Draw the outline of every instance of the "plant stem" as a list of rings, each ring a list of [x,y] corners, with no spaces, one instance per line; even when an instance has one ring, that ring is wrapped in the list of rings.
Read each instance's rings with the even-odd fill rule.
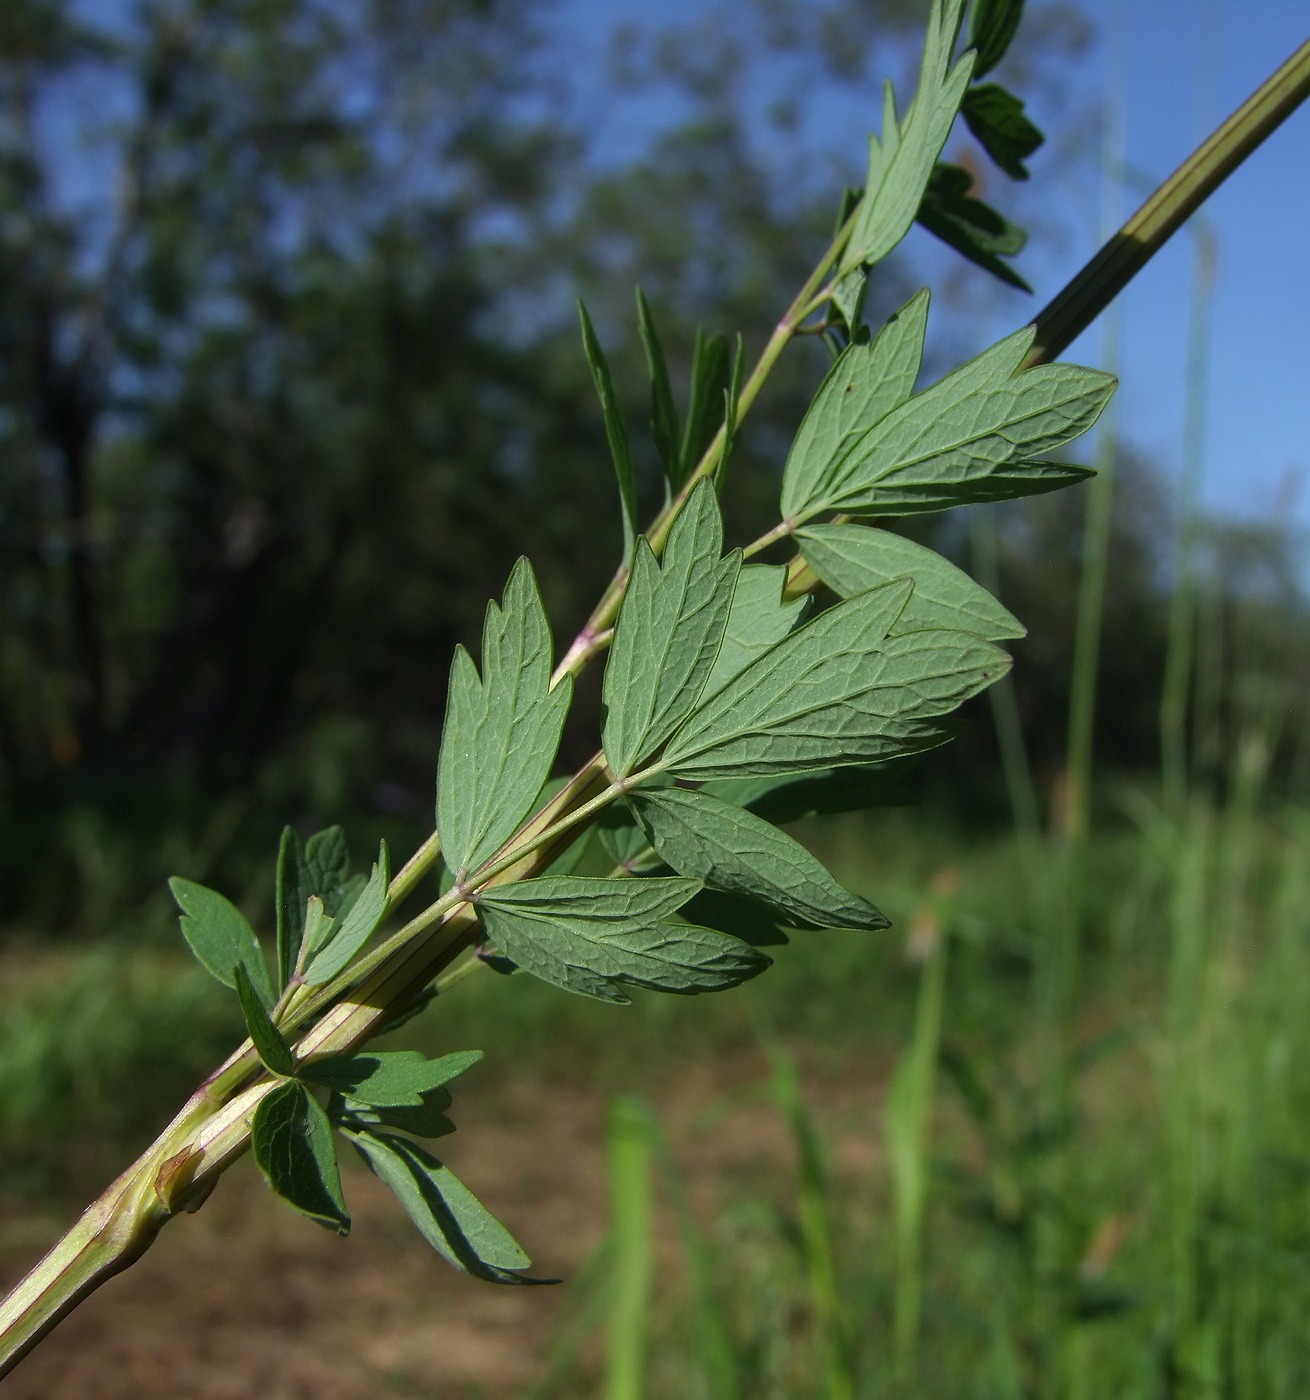
[[[1055,358],[1101,313],[1205,200],[1310,96],[1310,43],[1309,39],[1173,173],[1036,318],[1037,336],[1023,368],[1044,364]]]

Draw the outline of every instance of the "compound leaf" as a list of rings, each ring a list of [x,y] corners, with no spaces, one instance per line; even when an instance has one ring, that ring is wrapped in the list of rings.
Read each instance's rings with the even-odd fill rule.
[[[451,672],[449,695],[440,751],[437,823],[447,866],[460,877],[482,864],[502,846],[528,814],[553,765],[573,689],[570,676],[551,689],[552,638],[533,572],[527,559],[520,559],[513,569],[500,606],[489,603],[483,632],[481,676],[465,649],[457,648]]]
[[[251,1041],[264,1065],[275,1074],[286,1078],[295,1074],[295,1061],[289,1045],[274,1023],[242,963],[236,963],[232,970],[233,980]]]
[[[966,258],[1016,289],[1031,293],[1032,287],[1003,259],[1017,255],[1027,243],[1027,233],[970,192],[974,179],[967,170],[939,161],[933,172],[916,217],[921,226]]]
[[[672,788],[635,791],[628,797],[658,854],[679,874],[701,880],[713,889],[754,898],[774,907],[785,918],[818,927],[882,929],[890,922],[868,902],[842,888],[817,859],[799,843],[765,821],[711,794]]]
[[[1017,374],[1036,332],[1031,326],[1010,335],[876,423],[821,479],[796,524],[830,508],[881,514],[907,514],[1054,488],[1053,476],[1077,479],[1085,471],[1032,460],[1079,437],[1095,423],[1117,385],[1113,376],[1069,364],[1042,365]]]
[[[482,1058],[482,1051],[456,1052],[432,1060],[415,1050],[371,1052],[322,1058],[300,1065],[299,1078],[331,1089],[356,1102],[373,1107],[421,1106],[429,1092],[443,1086]]]
[[[390,881],[389,851],[384,840],[380,845],[378,861],[374,865],[369,880],[346,914],[333,929],[325,931],[325,940],[310,959],[304,973],[305,982],[312,985],[328,982],[341,971],[364,945],[385,916],[389,904],[387,891]]]
[[[344,1203],[331,1124],[323,1109],[301,1084],[291,1079],[275,1087],[261,1100],[252,1123],[251,1141],[254,1158],[274,1191],[295,1208],[340,1235],[348,1234],[351,1222]]]
[[[702,479],[692,491],[669,536],[662,562],[658,562],[644,538],[639,541],[632,574],[621,608],[603,682],[604,721],[603,742],[607,764],[622,777],[656,750],[694,707],[719,653],[740,567],[738,550],[722,558],[722,519],[711,482]]]
[[[849,598],[898,578],[912,578],[915,588],[892,632],[947,628],[971,632],[993,641],[1024,637],[1026,628],[988,592],[938,553],[894,533],[857,525],[815,523],[796,532],[801,553],[820,578],[841,597]]]
[[[850,344],[826,377],[803,420],[785,465],[781,502],[783,519],[798,519],[815,498],[821,498],[824,486],[838,475],[847,456],[857,448],[869,430],[910,399],[921,365],[930,295],[923,289],[886,322],[873,342]]]
[[[252,927],[238,908],[218,892],[181,877],[169,879],[170,890],[181,911],[180,924],[182,933],[198,960],[217,980],[230,987],[235,987],[232,968],[239,963],[245,966],[254,987],[265,1004],[271,1006],[275,998],[273,984],[262,949]]]
[[[961,110],[969,129],[999,167],[1014,180],[1026,180],[1030,175],[1023,162],[1044,143],[1044,136],[1025,114],[1025,102],[998,84],[988,83],[970,88],[963,100]]]
[[[963,0],[933,0],[923,54],[918,88],[903,122],[898,121],[891,82],[885,86],[882,139],[872,135],[865,191],[840,269],[844,273],[863,263],[875,263],[888,254],[901,241],[913,223],[932,169],[947,139],[973,71],[974,55],[967,52],[952,66],[951,56],[963,9]]]
[[[670,740],[659,766],[674,777],[690,780],[802,771],[827,766],[879,760],[932,747],[947,736],[936,720],[1006,672],[1009,656],[980,638],[962,632],[932,630],[889,636],[913,589],[908,580],[886,585],[835,605],[764,654],[706,702]]]
[[[625,564],[631,562],[636,533],[636,487],[628,436],[609,366],[585,306],[579,301],[578,306],[585,352],[601,404],[606,433],[619,489],[622,513]]]
[[[690,995],[733,986],[765,969],[769,961],[740,942],[712,930],[664,921],[702,887],[699,881],[675,877],[623,878],[547,877],[483,891],[476,901],[489,937],[515,964],[544,980],[592,998],[625,1003],[628,999],[618,982]]]
[[[531,1261],[507,1230],[440,1161],[411,1141],[387,1133],[351,1131],[347,1135],[375,1174],[393,1191],[426,1241],[453,1266],[487,1281],[519,1285],[555,1282],[533,1279],[509,1271],[527,1267]]]

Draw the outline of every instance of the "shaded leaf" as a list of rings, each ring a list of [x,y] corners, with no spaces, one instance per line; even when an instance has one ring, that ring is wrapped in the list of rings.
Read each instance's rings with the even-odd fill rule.
[[[456,1130],[453,1122],[445,1113],[451,1102],[450,1093],[442,1087],[423,1094],[420,1106],[405,1105],[376,1107],[365,1105],[338,1095],[334,1097],[334,1102],[340,1105],[337,1117],[342,1126],[355,1129],[382,1126],[393,1128],[422,1137],[435,1138],[450,1135]]]
[[[651,850],[649,840],[630,809],[623,803],[614,803],[603,811],[594,828],[602,845],[617,865],[635,873],[663,864]]]
[[[918,88],[903,122],[898,121],[894,94],[889,81],[884,90],[882,139],[872,135],[864,197],[840,269],[846,273],[862,263],[876,263],[900,242],[915,220],[929,177],[948,136],[973,71],[974,55],[968,52],[952,66],[951,56],[963,9],[963,0],[932,0]]]
[[[638,288],[636,295],[640,333],[651,379],[651,426],[653,439],[671,491],[676,492],[682,485],[680,426],[666,361],[649,306],[643,292]]]
[[[527,1267],[531,1261],[510,1234],[442,1163],[412,1141],[389,1134],[373,1132],[348,1132],[349,1138],[374,1173],[393,1191],[424,1238],[452,1265],[486,1281],[524,1285],[555,1281],[532,1279],[509,1271]]]
[[[331,1124],[322,1108],[301,1084],[291,1079],[277,1086],[262,1099],[254,1115],[251,1134],[252,1151],[256,1161],[274,1191],[295,1208],[338,1234],[348,1234],[351,1222],[344,1203]]]
[[[689,403],[680,452],[680,473],[674,489],[679,489],[692,475],[722,422],[726,393],[730,386],[730,359],[728,338],[721,333],[706,338],[698,328],[693,357]]]
[[[711,482],[702,479],[692,491],[670,533],[662,561],[658,563],[644,538],[639,541],[631,578],[620,611],[603,681],[603,744],[607,762],[616,775],[625,775],[653,753],[694,707],[715,662],[728,619],[740,562],[739,550],[722,559],[722,520]]]
[[[868,902],[842,888],[814,855],[789,836],[762,819],[711,794],[671,788],[632,792],[628,797],[658,854],[679,874],[702,880],[711,888],[760,900],[776,908],[786,918],[817,927],[886,928],[890,922]]]
[[[343,970],[369,939],[386,914],[389,904],[387,891],[390,881],[389,853],[385,841],[380,844],[379,858],[364,889],[337,927],[328,934],[326,941],[310,959],[303,975],[306,983],[313,985],[326,983]]]
[[[814,524],[796,532],[802,555],[823,581],[842,597],[852,597],[898,578],[912,578],[915,589],[893,629],[893,633],[931,628],[949,628],[972,632],[993,641],[1022,638],[1027,630],[989,592],[939,554],[902,536],[864,526]]]
[[[281,836],[276,871],[276,941],[278,989],[283,990],[294,974],[304,932],[309,876],[308,867],[298,835],[292,827],[286,826]]]
[[[460,877],[484,863],[511,837],[528,814],[552,767],[572,693],[570,676],[551,690],[552,638],[533,572],[526,559],[520,559],[511,574],[500,606],[488,604],[482,642],[482,677],[467,652],[459,646],[454,659],[439,764],[437,823],[446,864]]]
[[[833,606],[757,659],[694,714],[670,740],[659,766],[676,778],[692,780],[787,772],[883,759],[936,745],[946,734],[935,721],[1004,673],[1010,664],[1007,654],[981,639],[962,632],[935,630],[888,636],[913,588],[908,581],[886,585]]]
[[[746,565],[740,570],[720,649],[700,698],[702,704],[754,659],[791,632],[803,619],[813,603],[809,596],[785,602],[782,597],[787,575],[786,566]]]
[[[233,979],[250,1039],[266,1068],[279,1076],[290,1077],[295,1073],[295,1061],[289,1045],[271,1019],[267,1010],[242,963],[236,963],[232,969]]]
[[[218,892],[181,877],[169,879],[170,890],[181,911],[180,925],[182,933],[198,960],[217,980],[230,987],[235,987],[232,969],[238,962],[244,965],[257,992],[266,1005],[272,1006],[275,995],[266,960],[254,931],[239,909]]]
[[[520,967],[546,981],[597,999],[621,1002],[629,1000],[616,982],[689,995],[733,986],[763,970],[769,961],[737,941],[711,930],[663,921],[701,888],[698,881],[669,877],[600,879],[575,877],[549,877],[483,891],[476,902],[490,938]]]
[[[973,181],[968,171],[946,163],[939,163],[934,170],[916,217],[921,226],[974,263],[1016,289],[1031,292],[1033,288],[1003,258],[1016,256],[1027,243],[1027,234],[986,203],[969,194]]]
[[[343,829],[338,825],[310,836],[304,847],[305,874],[309,880],[303,888],[305,900],[311,895],[319,896],[328,915],[335,918],[340,912],[350,874],[350,856]]]
[[[370,1052],[316,1059],[301,1065],[299,1075],[303,1080],[330,1088],[348,1098],[373,1107],[422,1106],[427,1093],[446,1084],[482,1058],[482,1051],[455,1052],[432,1060],[415,1050]]]
[[[961,110],[969,129],[999,167],[1017,181],[1029,179],[1029,173],[1023,162],[1044,143],[1044,136],[1025,114],[1025,105],[1022,100],[998,84],[988,83],[970,88],[963,99]]]
[[[780,507],[784,519],[798,519],[828,482],[838,477],[848,456],[857,450],[870,430],[910,399],[920,369],[930,296],[925,288],[887,321],[874,341],[849,345],[825,379],[805,415],[786,462]]]
[[[967,43],[977,54],[973,75],[976,80],[995,67],[1004,56],[1016,32],[1022,16],[1023,0],[974,0]]]
[[[636,533],[636,488],[628,436],[609,366],[585,307],[579,299],[578,305],[584,349],[601,404],[606,433],[618,485],[621,503],[625,564],[631,562]]]
[[[921,765],[917,755],[873,765],[853,765],[793,774],[714,780],[701,789],[745,808],[773,824],[783,824],[818,815],[829,815],[911,803],[919,800],[918,784],[914,780]]]
[[[680,916],[695,924],[723,932],[756,947],[785,946],[789,941],[787,934],[779,928],[780,917],[777,911],[753,899],[706,888],[693,897],[680,911]]]

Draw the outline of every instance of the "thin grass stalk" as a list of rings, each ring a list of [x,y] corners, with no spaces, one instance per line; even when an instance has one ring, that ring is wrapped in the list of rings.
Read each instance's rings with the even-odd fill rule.
[[[1167,810],[1177,818],[1184,808],[1189,777],[1187,719],[1195,653],[1197,617],[1196,557],[1200,526],[1199,497],[1204,464],[1215,259],[1214,232],[1200,219],[1196,223],[1189,314],[1185,420],[1174,561],[1174,585],[1171,597],[1160,718],[1162,786]]]
[[[642,1400],[644,1389],[652,1255],[653,1194],[651,1176],[651,1144],[642,1105],[629,1098],[619,1098],[611,1107],[607,1132],[607,1150],[612,1268],[610,1306],[606,1337],[605,1400]]]
[[[706,1392],[714,1400],[738,1400],[737,1368],[728,1327],[712,1287],[710,1253],[691,1206],[684,1180],[667,1137],[655,1116],[645,1106],[647,1133],[658,1160],[666,1197],[676,1219],[688,1268],[691,1297],[700,1354],[699,1359]]]
[[[886,1119],[887,1138],[895,1205],[894,1371],[898,1384],[912,1394],[917,1375],[922,1306],[924,1238],[931,1179],[931,1125],[935,1099],[937,1062],[940,1054],[949,932],[939,907],[930,907],[921,917],[912,937],[928,946],[914,950],[924,958],[911,1041],[894,1074],[889,1091]]]
[[[789,1128],[798,1159],[798,1215],[817,1341],[820,1348],[825,1400],[854,1400],[854,1383],[850,1369],[829,1218],[827,1180],[821,1141],[806,1107],[795,1062],[780,1045],[770,1048],[774,1069],[774,1093]]]

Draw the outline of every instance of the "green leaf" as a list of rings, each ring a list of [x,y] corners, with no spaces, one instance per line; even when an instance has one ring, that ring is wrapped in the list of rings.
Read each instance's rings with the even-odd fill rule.
[[[916,217],[921,226],[966,258],[1015,289],[1031,292],[1032,288],[1003,258],[1016,256],[1027,243],[1027,234],[987,204],[969,194],[973,181],[969,172],[951,164],[939,163],[934,170]]]
[[[615,773],[623,777],[654,752],[694,707],[715,662],[726,627],[740,564],[739,550],[722,559],[722,522],[712,484],[702,479],[692,491],[670,533],[662,563],[657,562],[644,538],[639,541],[632,574],[620,611],[603,681],[603,743],[607,763]]]
[[[601,1000],[625,1002],[629,999],[615,984],[621,982],[675,993],[694,994],[733,986],[765,969],[769,961],[735,940],[711,930],[663,921],[700,889],[699,881],[669,877],[600,879],[579,877],[548,877],[485,890],[476,899],[487,933],[499,949],[526,971],[563,988]]]
[[[552,638],[530,563],[521,558],[510,575],[501,606],[489,603],[483,633],[481,678],[469,654],[460,646],[454,658],[439,763],[437,825],[447,866],[461,878],[490,858],[517,829],[531,810],[553,764],[572,693],[571,676],[551,690]]]
[[[343,1128],[358,1130],[381,1126],[390,1127],[422,1137],[435,1138],[450,1135],[457,1129],[445,1112],[451,1102],[451,1095],[443,1087],[424,1093],[420,1106],[367,1106],[338,1095],[334,1096],[329,1112]]]
[[[235,987],[232,970],[238,962],[244,965],[257,992],[266,1005],[272,1006],[275,995],[266,960],[254,931],[239,909],[219,893],[181,877],[169,879],[170,890],[181,911],[180,925],[182,933],[198,960],[217,980],[230,987]]]
[[[639,329],[648,365],[652,387],[651,426],[653,439],[672,494],[682,486],[680,426],[665,357],[648,303],[640,288],[636,293]]]
[[[679,489],[690,477],[721,424],[726,392],[730,384],[730,357],[727,337],[717,333],[707,339],[698,328],[693,358],[689,404],[680,451],[680,475],[674,489]]]
[[[925,288],[889,319],[873,342],[850,344],[830,371],[807,412],[786,461],[780,508],[784,519],[799,519],[814,498],[820,497],[825,483],[838,476],[851,453],[857,450],[870,430],[910,399],[920,369],[929,305],[929,293]]]
[[[384,917],[389,906],[387,893],[390,881],[389,851],[384,840],[380,846],[379,857],[363,890],[348,912],[309,960],[304,973],[304,981],[312,986],[326,983],[342,971],[368,940]]]
[[[625,564],[630,563],[636,536],[636,488],[628,436],[609,366],[585,307],[579,299],[578,305],[584,349],[601,404],[606,433],[620,494],[624,545],[623,558]]]
[[[304,847],[305,868],[309,883],[304,889],[304,898],[317,894],[322,900],[326,913],[334,919],[338,916],[347,893],[351,862],[343,830],[340,826],[334,826],[310,837]]]
[[[353,1100],[371,1107],[421,1106],[427,1093],[446,1084],[482,1058],[482,1051],[456,1052],[432,1060],[414,1050],[388,1052],[371,1052],[323,1058],[307,1062],[300,1067],[299,1078],[331,1089]]]
[[[1029,326],[1009,336],[892,412],[864,433],[811,484],[803,510],[786,512],[798,525],[820,512],[836,509],[882,514],[911,514],[970,502],[1040,492],[1083,472],[1032,460],[1075,439],[1095,423],[1117,385],[1113,376],[1069,364],[1042,365],[1016,374],[1032,343],[1035,330]]]
[[[898,578],[912,578],[915,588],[892,633],[933,628],[948,628],[972,632],[991,641],[1022,638],[1027,632],[1020,622],[977,582],[937,553],[897,534],[862,526],[814,524],[796,532],[802,555],[823,581],[843,598],[852,597]]]
[[[292,827],[286,826],[281,836],[276,871],[276,942],[278,990],[283,990],[294,974],[304,932],[306,902],[307,896],[302,897],[302,888],[308,884],[308,870],[298,835]]]
[[[917,755],[872,765],[853,765],[801,773],[714,780],[701,789],[747,809],[770,823],[785,824],[813,816],[837,814],[912,803],[920,797],[912,780],[920,765]]]
[[[627,806],[616,802],[603,811],[595,827],[602,845],[618,866],[622,866],[630,873],[637,873],[663,864],[652,851],[646,835]]]
[[[1003,674],[1010,664],[1007,654],[981,639],[962,632],[936,630],[889,636],[913,589],[903,580],[836,604],[757,659],[709,701],[670,739],[659,766],[676,778],[692,780],[799,771],[827,766],[880,760],[936,745],[946,734],[933,722]]]
[[[697,925],[717,930],[737,938],[754,947],[786,946],[789,941],[787,934],[780,929],[778,912],[756,900],[715,890],[706,889],[694,896],[680,912],[680,916]]]
[[[713,474],[716,490],[721,491],[726,472],[736,441],[739,413],[739,402],[743,384],[745,358],[744,339],[739,331],[736,337],[729,382],[724,392],[723,446]]]
[[[970,88],[963,100],[961,110],[969,129],[999,167],[1015,180],[1028,180],[1029,173],[1023,162],[1044,143],[1044,136],[1025,114],[1025,105],[1022,100],[998,84],[988,83]]]
[[[481,1279],[504,1284],[535,1284],[555,1281],[529,1278],[509,1271],[526,1267],[532,1262],[509,1233],[442,1163],[416,1144],[390,1134],[348,1132],[348,1137],[375,1174],[393,1191],[426,1241],[452,1265]]]
[[[763,820],[708,793],[665,788],[632,792],[628,797],[658,854],[679,874],[701,880],[711,888],[760,900],[776,908],[784,918],[817,927],[877,929],[889,927],[889,921],[868,902],[842,888],[816,858],[799,843]]]
[[[300,955],[300,962],[305,963],[329,941],[337,921],[327,916],[321,898],[313,894],[307,901]]]
[[[275,1074],[286,1078],[294,1075],[296,1066],[290,1047],[271,1019],[243,964],[238,962],[232,969],[233,979],[251,1041],[264,1065]]]
[[[720,650],[700,698],[701,703],[720,689],[759,655],[794,630],[809,610],[813,599],[806,597],[784,602],[782,596],[787,574],[786,566],[747,565],[740,570]]]
[[[261,1100],[252,1123],[251,1141],[254,1158],[274,1191],[295,1208],[340,1235],[348,1234],[351,1222],[344,1203],[331,1124],[322,1108],[299,1082],[291,1080],[278,1085]]]
[[[967,43],[968,47],[978,51],[973,74],[975,80],[994,68],[1001,60],[1008,49],[1022,17],[1023,0],[974,0]]]
[[[892,251],[912,226],[934,165],[948,137],[973,70],[975,56],[968,52],[952,66],[951,56],[963,8],[963,0],[933,0],[923,54],[918,88],[903,122],[898,121],[891,82],[884,89],[882,141],[871,135],[869,163],[864,195],[839,272],[846,273],[863,263],[875,263]]]

